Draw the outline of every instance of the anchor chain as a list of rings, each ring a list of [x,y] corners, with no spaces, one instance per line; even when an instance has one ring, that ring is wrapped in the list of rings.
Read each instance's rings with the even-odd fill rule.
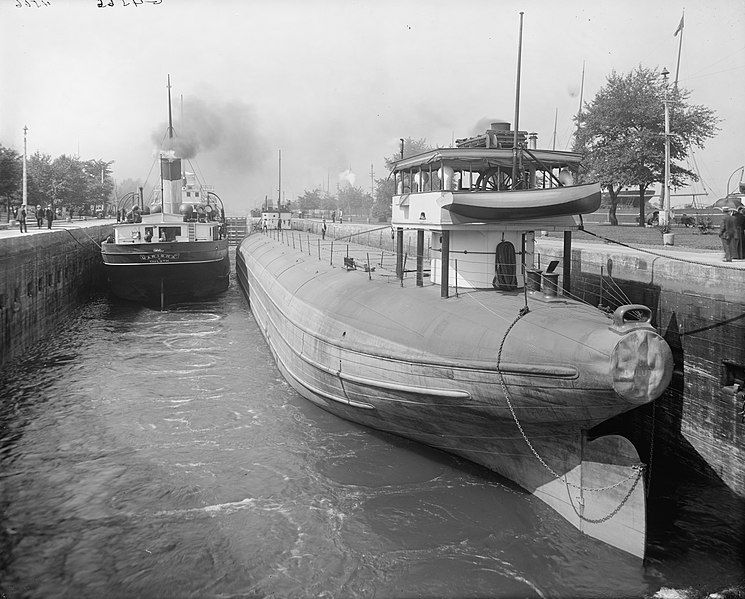
[[[624,500],[625,503],[638,482],[640,474],[643,470],[643,465],[632,467],[640,471],[625,478],[624,478],[613,484],[602,487],[591,488],[578,485],[566,479],[566,475],[561,475],[554,470],[542,457],[534,447],[524,430],[516,414],[500,367],[503,348],[508,335],[512,329],[522,317],[529,313],[527,306],[520,310],[518,315],[506,330],[500,345],[497,358],[497,371],[503,392],[513,419],[523,439],[535,457],[557,480],[561,480],[567,487],[571,487],[582,492],[600,492],[609,490],[619,486],[637,477],[629,492]],[[621,504],[613,515],[623,506]]]

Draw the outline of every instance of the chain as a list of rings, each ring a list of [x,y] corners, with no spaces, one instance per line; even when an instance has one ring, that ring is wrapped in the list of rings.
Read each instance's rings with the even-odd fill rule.
[[[513,419],[521,435],[529,448],[538,461],[557,479],[562,481],[566,486],[574,488],[583,492],[599,492],[608,490],[617,487],[636,476],[638,482],[639,474],[632,474],[625,478],[613,484],[604,487],[590,488],[575,484],[567,480],[565,475],[558,474],[542,457],[537,451],[532,444],[515,413],[505,381],[504,376],[500,368],[503,347],[509,333],[519,320],[529,312],[527,308],[522,308],[518,315],[506,330],[500,345],[497,358],[497,371],[503,392]],[[638,465],[633,468],[643,468]]]
[[[647,469],[647,482],[645,492],[646,495],[648,498],[651,486],[652,466],[654,446],[655,431],[656,415],[656,400],[652,402],[652,418],[650,442],[650,448],[648,464]]]
[[[636,478],[627,493],[618,505],[609,514],[598,519],[593,519],[585,517],[584,515],[577,511],[570,493],[568,491],[569,501],[576,515],[583,521],[593,524],[598,524],[606,522],[616,515],[628,501],[640,480],[642,476],[644,468],[641,466],[632,466],[633,469],[637,470]],[[580,505],[583,505],[581,497],[580,499]]]

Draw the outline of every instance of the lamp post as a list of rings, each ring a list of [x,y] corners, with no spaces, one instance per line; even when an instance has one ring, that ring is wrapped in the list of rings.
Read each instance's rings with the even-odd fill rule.
[[[670,195],[670,144],[669,140],[670,134],[670,129],[668,95],[668,85],[667,78],[669,74],[667,69],[663,68],[662,73],[664,89],[664,102],[665,150],[664,179],[663,183],[664,197],[662,210],[659,221],[661,226],[666,226],[670,224],[670,214],[671,210]]]

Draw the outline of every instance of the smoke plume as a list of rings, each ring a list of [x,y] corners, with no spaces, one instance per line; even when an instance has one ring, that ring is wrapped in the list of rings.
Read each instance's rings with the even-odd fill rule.
[[[259,131],[253,109],[245,103],[237,101],[214,101],[208,102],[196,97],[185,97],[183,104],[183,116],[176,116],[174,124],[174,139],[170,143],[167,134],[167,123],[162,124],[152,135],[153,140],[159,148],[175,150],[176,156],[188,160],[208,153],[225,165],[232,165],[250,171],[261,165],[268,147]]]

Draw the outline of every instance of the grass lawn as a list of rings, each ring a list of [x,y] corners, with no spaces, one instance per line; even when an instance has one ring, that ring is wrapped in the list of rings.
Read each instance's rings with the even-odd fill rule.
[[[628,225],[611,226],[611,225],[590,223],[585,225],[585,230],[603,238],[624,243],[634,247],[640,246],[645,247],[663,246],[663,237],[658,227],[643,227]],[[718,229],[712,229],[709,233],[704,234],[694,227],[673,226],[671,231],[674,235],[674,248],[722,251],[722,245],[718,233]],[[604,240],[582,231],[575,231],[572,236],[573,241],[596,243],[604,243]],[[549,237],[563,238],[563,233],[550,232]]]

